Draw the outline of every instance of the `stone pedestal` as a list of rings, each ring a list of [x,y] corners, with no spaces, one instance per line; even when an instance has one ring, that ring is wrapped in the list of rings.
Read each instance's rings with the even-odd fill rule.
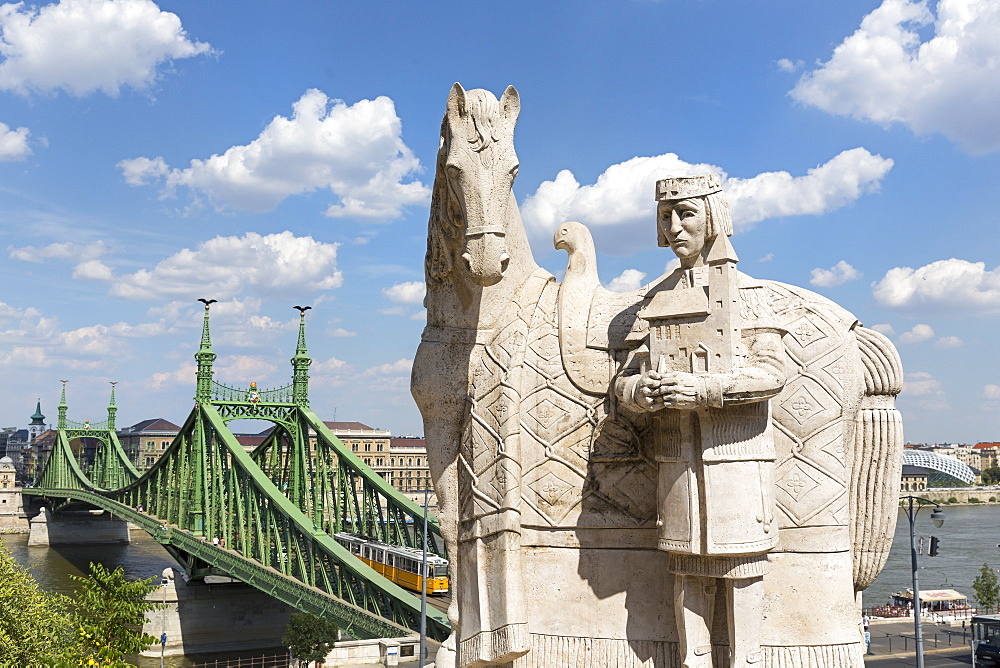
[[[282,647],[281,639],[292,613],[296,610],[248,585],[241,583],[222,583],[184,582],[180,572],[165,568],[160,587],[148,596],[148,600],[167,604],[166,609],[149,613],[143,631],[159,639],[163,632],[167,632],[166,656]],[[150,647],[142,656],[159,656],[161,649],[159,644]]]
[[[28,542],[28,546],[42,546],[88,544],[130,544],[130,537],[128,523],[102,511],[75,511],[53,514],[46,505],[38,515],[31,519]]]

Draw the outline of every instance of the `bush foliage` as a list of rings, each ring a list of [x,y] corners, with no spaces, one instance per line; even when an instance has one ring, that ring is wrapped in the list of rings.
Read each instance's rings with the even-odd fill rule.
[[[0,542],[0,666],[82,666],[125,667],[124,655],[141,651],[157,640],[141,632],[145,614],[163,606],[146,600],[146,595],[156,587],[151,582],[156,579],[128,581],[121,566],[110,572],[101,564],[91,564],[89,576],[72,576],[81,587],[75,598],[44,591],[26,569],[17,564],[5,546]]]

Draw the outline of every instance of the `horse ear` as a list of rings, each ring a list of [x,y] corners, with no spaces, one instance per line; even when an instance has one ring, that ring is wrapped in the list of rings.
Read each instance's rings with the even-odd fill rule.
[[[461,117],[467,116],[467,107],[465,90],[457,81],[453,86],[449,94],[447,105],[447,110],[449,114],[456,114]]]
[[[500,107],[503,115],[508,122],[512,125],[516,124],[520,109],[520,103],[519,94],[513,86],[508,86],[501,98],[500,103]]]

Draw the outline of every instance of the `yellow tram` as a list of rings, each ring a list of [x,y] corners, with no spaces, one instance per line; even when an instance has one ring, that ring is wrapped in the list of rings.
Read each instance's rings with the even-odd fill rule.
[[[448,560],[428,552],[426,574],[422,575],[421,570],[423,554],[421,550],[394,546],[353,534],[337,533],[333,537],[353,554],[384,577],[403,587],[417,592],[421,592],[422,582],[426,576],[426,590],[428,595],[446,595],[449,589],[448,568]]]

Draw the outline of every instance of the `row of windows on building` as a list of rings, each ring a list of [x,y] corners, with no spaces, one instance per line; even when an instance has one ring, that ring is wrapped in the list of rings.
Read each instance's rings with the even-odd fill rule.
[[[402,491],[416,491],[430,488],[431,484],[423,438],[395,437],[388,430],[378,430],[358,422],[325,422],[326,426],[354,453],[358,454],[362,461],[392,485]],[[118,436],[122,444],[140,470],[150,469],[169,447],[180,428],[166,420],[157,419],[142,422],[122,430]],[[267,432],[259,434],[239,434],[236,439],[250,452],[266,438]],[[310,450],[315,453],[316,439],[314,434],[310,439]],[[363,456],[367,453],[383,453],[382,456]]]

